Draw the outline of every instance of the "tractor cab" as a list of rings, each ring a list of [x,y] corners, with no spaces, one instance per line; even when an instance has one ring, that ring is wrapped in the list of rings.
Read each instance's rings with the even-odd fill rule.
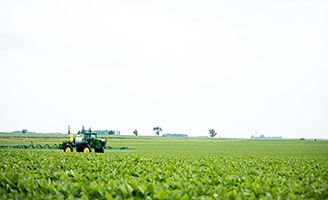
[[[84,138],[88,141],[92,140],[93,138],[97,138],[97,133],[92,131],[90,127],[88,131],[86,131],[84,130],[84,126],[81,133],[84,134]]]

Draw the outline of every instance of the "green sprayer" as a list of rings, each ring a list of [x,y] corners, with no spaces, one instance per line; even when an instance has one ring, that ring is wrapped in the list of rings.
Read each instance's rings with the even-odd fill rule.
[[[81,132],[79,130],[77,134],[72,134],[70,131],[70,125],[68,129],[69,140],[67,140],[59,144],[33,144],[33,141],[29,144],[7,145],[0,145],[0,149],[60,149],[65,151],[63,152],[73,152],[75,148],[77,153],[78,152],[90,153],[94,148],[94,152],[99,153],[104,153],[104,150],[134,150],[134,148],[127,147],[111,146],[106,145],[107,141],[103,138],[97,138],[97,133],[92,131],[91,128],[87,131],[85,130],[83,125]],[[25,134],[19,137],[26,138],[32,137],[27,134]],[[41,134],[35,138],[41,138],[43,134]]]
[[[63,142],[62,146],[64,150],[64,152],[72,152],[75,147],[77,152],[81,152],[88,153],[92,151],[93,148],[96,153],[104,153],[104,149],[106,145],[106,139],[100,138],[102,139],[97,138],[97,133],[92,131],[91,128],[87,131],[85,130],[83,125],[81,132],[80,130],[76,135],[74,135],[70,132],[70,128],[69,126],[68,133],[70,136],[69,140]]]

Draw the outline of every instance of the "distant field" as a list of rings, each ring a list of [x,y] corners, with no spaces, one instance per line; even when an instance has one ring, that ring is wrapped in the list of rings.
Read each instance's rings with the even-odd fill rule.
[[[108,145],[113,146],[126,146],[136,148],[132,151],[113,152],[107,151],[103,154],[64,153],[60,150],[28,150],[0,149],[0,199],[15,199],[19,198],[28,199],[50,198],[59,199],[94,198],[101,199],[127,199],[132,197],[143,199],[238,199],[288,199],[328,199],[328,141],[298,140],[237,140],[176,138],[150,137],[123,137],[107,137]],[[0,144],[55,144],[62,142],[68,136],[60,137],[24,137],[20,135],[2,136],[0,138]]]
[[[256,140],[252,139],[217,139],[177,138],[169,138],[150,136],[146,137],[124,136],[106,136],[108,146],[126,146],[135,148],[137,153],[169,153],[200,154],[207,153],[223,155],[256,155],[279,156],[292,156],[301,157],[305,156],[328,157],[328,140],[320,140],[316,141],[312,140],[270,140],[260,139]],[[58,144],[69,138],[67,134],[30,134],[0,134],[0,144],[10,145],[11,144],[29,144],[32,142],[35,144]],[[100,137],[105,137],[101,135]]]

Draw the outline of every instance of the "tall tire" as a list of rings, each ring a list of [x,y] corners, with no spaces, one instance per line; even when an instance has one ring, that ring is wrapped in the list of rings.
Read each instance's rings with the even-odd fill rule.
[[[69,145],[66,145],[64,149],[64,152],[69,153],[69,152],[73,152],[73,148]]]
[[[84,147],[83,148],[83,152],[86,153],[90,153],[91,151],[91,149],[89,145],[88,145]]]
[[[104,153],[104,149],[102,148],[95,148],[95,152],[98,153]]]
[[[83,147],[77,147],[76,150],[78,152],[83,152]]]

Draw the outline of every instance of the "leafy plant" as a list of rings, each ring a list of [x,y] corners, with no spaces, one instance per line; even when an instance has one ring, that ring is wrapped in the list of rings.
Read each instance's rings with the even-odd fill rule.
[[[139,140],[142,145],[156,150],[152,151],[144,147],[148,151],[125,152],[106,152],[102,154],[91,153],[87,155],[75,152],[66,154],[58,150],[28,150],[0,149],[0,199],[328,199],[328,156],[326,142],[316,142],[314,147],[311,143],[283,141],[247,141],[238,146],[238,141],[229,142],[218,140],[196,140],[192,141],[179,139],[175,141],[164,139],[146,141],[140,138],[133,140],[123,141],[135,145]],[[281,149],[272,148],[279,144]],[[245,151],[253,146],[252,152]],[[238,149],[232,152],[225,152],[233,149]],[[307,149],[310,144],[312,151]],[[214,153],[213,149],[218,152]]]

